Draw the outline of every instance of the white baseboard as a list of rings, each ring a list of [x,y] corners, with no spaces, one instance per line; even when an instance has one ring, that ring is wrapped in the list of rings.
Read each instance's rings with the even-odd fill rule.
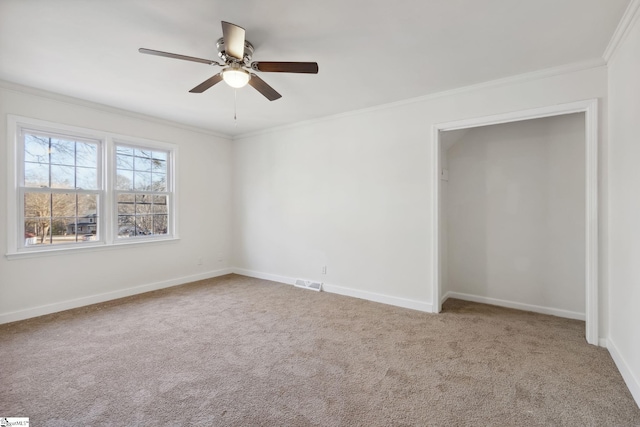
[[[454,292],[447,292],[443,298],[442,302],[449,298],[453,298],[468,301],[481,303],[516,309],[520,310],[552,315],[556,316],[585,321],[585,314],[571,311],[522,303],[492,298],[473,295],[469,294]]]
[[[635,376],[627,363],[620,353],[614,342],[609,338],[607,341],[607,348],[625,382],[637,405],[640,407],[640,380]]]
[[[405,298],[397,297],[365,291],[330,284],[322,283],[322,291],[328,292],[385,304],[432,313],[432,304]],[[234,268],[233,272],[240,275],[268,280],[286,284],[294,285],[296,279],[288,277],[238,268]]]
[[[371,301],[396,306],[421,311],[431,313],[433,309],[432,304],[405,298],[392,296],[365,291],[329,284],[323,284],[322,289],[327,292]]]
[[[74,299],[11,312],[0,314],[0,324],[12,322],[26,319],[98,303],[134,295],[179,285],[220,276],[233,273],[231,268],[226,268],[188,276],[133,287],[105,293]]]
[[[295,279],[284,276],[277,275],[239,268],[232,268],[232,272],[235,274],[256,278],[277,282],[286,284],[295,285]]]
[[[446,292],[441,298],[440,305],[442,305],[445,301],[451,297],[451,292]]]

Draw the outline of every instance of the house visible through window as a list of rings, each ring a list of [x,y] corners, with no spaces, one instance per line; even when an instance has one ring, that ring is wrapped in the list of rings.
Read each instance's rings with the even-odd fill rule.
[[[58,130],[55,124],[26,119],[24,124],[18,118],[10,119],[9,126],[15,127],[16,139],[13,157],[18,160],[15,169],[15,193],[9,194],[9,206],[15,206],[16,215],[10,215],[10,223],[14,222],[17,235],[9,236],[9,254],[16,253],[134,242],[142,242],[175,237],[175,225],[173,217],[175,146],[168,144],[61,126]]]

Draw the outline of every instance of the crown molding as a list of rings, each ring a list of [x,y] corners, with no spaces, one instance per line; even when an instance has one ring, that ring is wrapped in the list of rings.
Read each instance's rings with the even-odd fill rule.
[[[640,15],[640,0],[631,0],[611,38],[608,45],[603,54],[604,61],[608,64],[612,59],[620,46],[633,26],[633,25]]]
[[[590,60],[568,64],[521,74],[447,90],[399,101],[383,104],[376,106],[298,122],[246,133],[237,135],[232,138],[234,140],[239,140],[320,123],[382,110],[386,110],[408,105],[480,90],[490,88],[495,88],[512,84],[528,82],[574,72],[582,71],[607,65],[603,58],[595,58]]]
[[[206,129],[188,125],[178,122],[114,107],[82,99],[19,84],[4,80],[0,80],[0,88],[9,91],[41,97],[59,102],[93,109],[117,115],[120,115],[145,121],[164,125],[211,136],[232,140],[232,136],[213,131]]]

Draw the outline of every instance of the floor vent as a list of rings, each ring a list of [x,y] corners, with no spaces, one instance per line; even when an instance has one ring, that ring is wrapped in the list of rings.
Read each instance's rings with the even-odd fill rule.
[[[321,291],[322,283],[318,282],[308,281],[310,280],[297,279],[294,286],[298,287],[312,290],[317,291]]]

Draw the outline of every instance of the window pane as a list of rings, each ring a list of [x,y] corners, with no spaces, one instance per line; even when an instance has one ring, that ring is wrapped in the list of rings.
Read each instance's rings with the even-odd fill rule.
[[[25,246],[35,245],[39,242],[37,229],[36,227],[36,223],[26,218],[25,223],[25,237],[24,235],[25,242]]]
[[[49,187],[49,164],[33,163],[25,162],[25,174],[24,178],[25,182],[25,186],[30,187]]]
[[[75,142],[73,141],[62,140],[53,138],[51,140],[51,146],[50,150],[51,154],[51,164],[74,166],[75,164]]]
[[[80,194],[77,196],[78,204],[78,216],[93,216],[95,219],[98,211],[98,196],[95,194]],[[94,221],[97,222],[97,219]]]
[[[117,190],[133,190],[133,172],[131,171],[117,169],[116,183],[115,185]]]
[[[163,152],[153,152],[152,167],[153,171],[156,172],[166,173],[167,163],[166,161],[167,157],[167,153]]]
[[[154,224],[153,233],[156,234],[167,234],[167,229],[168,219],[167,215],[154,215]]]
[[[152,175],[152,183],[151,190],[154,191],[166,191],[166,174],[154,173]]]
[[[54,244],[72,243],[76,242],[76,236],[74,232],[69,235],[67,226],[74,223],[75,218],[68,218],[54,217],[51,223],[52,227],[51,232],[51,243]]]
[[[152,152],[147,150],[143,150],[135,149],[134,169],[137,171],[151,171],[152,163],[151,159],[152,157]]]
[[[52,203],[53,211],[52,216],[57,217],[67,217],[76,215],[76,194],[70,194],[52,194]]]
[[[98,188],[97,169],[93,168],[82,167],[78,167],[76,170],[76,184],[78,188],[85,189],[89,189],[93,190]]]
[[[134,154],[134,150],[135,149],[121,146],[116,146],[116,153],[119,154],[131,156],[135,155]]]
[[[76,142],[76,166],[88,167],[93,168],[97,168],[98,164],[98,148],[97,144],[81,142]]]
[[[168,157],[168,152],[164,151],[153,151],[152,156],[154,160],[165,161],[165,163]]]
[[[168,213],[167,204],[167,196],[154,196],[153,199],[153,212],[156,213],[162,213],[164,214]]]
[[[135,222],[135,216],[131,215],[118,215],[118,238],[124,238],[136,235]]]
[[[67,238],[67,242],[72,242],[83,241],[81,232],[79,236],[77,232],[78,230],[78,219],[75,217],[62,218],[64,223],[65,231]]]
[[[151,189],[151,172],[140,172],[136,171],[134,177],[134,190],[139,191],[147,191]]]
[[[24,198],[24,217],[34,218],[38,218],[42,217],[47,218],[51,216],[51,194],[47,193],[25,193]]]
[[[134,170],[133,169],[133,157],[131,156],[118,154],[116,157],[116,165],[118,169]]]
[[[126,214],[131,215],[135,214],[135,210],[134,197],[132,194],[119,194],[118,197],[118,214]]]
[[[137,235],[147,235],[152,234],[153,230],[153,215],[137,215],[136,217]]]
[[[135,207],[136,214],[146,214],[151,213],[152,209],[152,197],[149,195],[136,195],[136,209]]]
[[[65,166],[51,165],[51,188],[75,188],[75,181],[74,176],[75,168],[72,166]]]
[[[49,163],[49,139],[44,137],[27,134],[25,136],[25,141],[24,153],[26,162],[45,163]]]
[[[50,236],[51,224],[49,218],[42,218],[40,219],[25,219],[25,246],[39,245],[44,244],[50,244]]]
[[[77,222],[75,223],[79,242],[80,241],[92,241],[96,238],[92,236],[97,236],[98,224],[98,217],[94,215],[89,215],[81,217],[74,218]],[[73,225],[73,221],[67,223],[68,227],[69,226]]]

